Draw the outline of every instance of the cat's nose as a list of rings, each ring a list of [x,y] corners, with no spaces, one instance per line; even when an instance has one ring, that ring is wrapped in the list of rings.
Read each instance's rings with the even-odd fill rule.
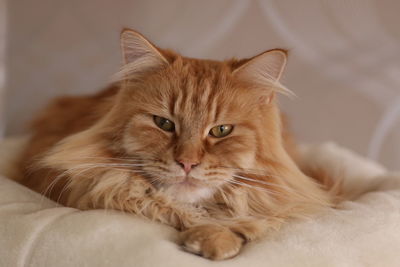
[[[187,175],[194,167],[195,167],[200,163],[193,162],[182,160],[177,160],[178,165],[180,165],[184,170]]]

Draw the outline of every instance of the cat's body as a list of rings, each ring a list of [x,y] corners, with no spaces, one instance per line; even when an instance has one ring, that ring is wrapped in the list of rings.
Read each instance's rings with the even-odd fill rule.
[[[185,250],[213,259],[224,259],[236,255],[244,242],[261,237],[271,229],[276,229],[285,219],[304,217],[332,204],[332,195],[301,171],[287,152],[296,150],[283,131],[279,112],[273,96],[276,91],[282,89],[278,82],[286,60],[286,54],[280,50],[272,50],[248,60],[232,60],[223,62],[185,58],[172,52],[159,50],[137,33],[127,30],[122,33],[122,43],[126,64],[120,75],[120,81],[102,92],[93,96],[69,97],[56,100],[35,121],[33,135],[21,161],[25,172],[21,183],[65,205],[83,209],[103,208],[127,211],[170,225],[182,231],[181,240]]]

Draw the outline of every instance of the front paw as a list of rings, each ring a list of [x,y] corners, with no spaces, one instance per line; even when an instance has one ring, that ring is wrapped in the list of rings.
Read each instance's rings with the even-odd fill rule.
[[[243,244],[244,240],[227,228],[219,225],[201,225],[188,229],[180,234],[180,238],[182,246],[186,251],[203,256],[203,257],[214,260],[221,260],[231,258],[238,254]]]

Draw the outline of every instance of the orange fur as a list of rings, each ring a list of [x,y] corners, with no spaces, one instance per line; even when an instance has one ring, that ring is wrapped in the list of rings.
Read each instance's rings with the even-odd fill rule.
[[[182,231],[181,243],[189,251],[216,260],[236,256],[243,243],[259,238],[269,231],[278,229],[283,222],[290,218],[303,218],[321,209],[332,205],[332,195],[300,170],[290,155],[296,151],[288,133],[283,130],[279,111],[274,96],[275,92],[289,92],[279,82],[286,60],[286,54],[281,50],[271,50],[247,60],[212,61],[187,58],[170,51],[157,48],[136,32],[127,29],[121,34],[125,64],[113,86],[98,94],[91,96],[60,98],[47,107],[34,123],[33,135],[21,161],[25,174],[19,182],[65,205],[82,209],[116,209],[137,214],[172,226]],[[216,138],[207,134],[211,127],[224,124],[234,125],[232,133],[224,138]],[[175,123],[175,132],[167,132],[157,127],[153,121],[153,115],[169,119]],[[180,165],[181,160],[197,163],[186,176]]]

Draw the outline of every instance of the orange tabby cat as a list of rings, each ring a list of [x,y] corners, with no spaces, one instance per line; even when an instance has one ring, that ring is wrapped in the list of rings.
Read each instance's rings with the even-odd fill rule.
[[[300,170],[287,151],[294,151],[293,147],[285,142],[280,115],[274,96],[276,92],[289,92],[279,83],[287,58],[286,52],[279,49],[271,50],[249,59],[222,61],[202,60],[183,57],[173,52],[157,48],[137,32],[127,29],[121,33],[121,42],[125,64],[118,75],[118,81],[108,89],[95,95],[79,97],[66,97],[58,99],[45,109],[35,122],[33,135],[22,159],[25,175],[19,182],[65,205],[81,209],[115,209],[133,213],[170,225],[181,231],[180,238],[183,248],[188,251],[216,261],[236,256],[244,243],[256,239],[277,228],[287,219],[304,217],[332,204],[332,195]]]

